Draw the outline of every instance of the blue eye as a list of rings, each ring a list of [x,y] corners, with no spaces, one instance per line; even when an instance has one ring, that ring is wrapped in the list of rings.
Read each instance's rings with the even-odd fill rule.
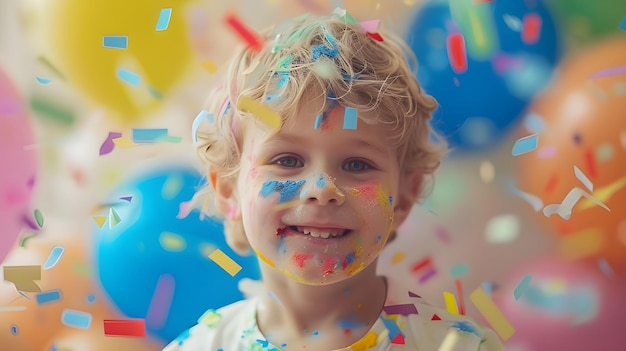
[[[285,156],[276,160],[275,163],[276,164],[283,167],[290,168],[294,168],[301,167],[303,166],[303,162],[298,158],[294,156]]]
[[[362,160],[351,160],[343,164],[343,169],[350,172],[361,172],[373,168],[370,164]]]

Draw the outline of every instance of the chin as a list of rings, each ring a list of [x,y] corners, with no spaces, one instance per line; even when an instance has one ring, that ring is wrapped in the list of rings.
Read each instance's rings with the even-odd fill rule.
[[[284,274],[288,277],[302,284],[313,286],[326,286],[345,281],[353,277],[361,271],[367,266],[366,262],[352,262],[354,263],[344,269],[330,270],[324,271],[321,266],[297,267],[293,267],[284,270]]]

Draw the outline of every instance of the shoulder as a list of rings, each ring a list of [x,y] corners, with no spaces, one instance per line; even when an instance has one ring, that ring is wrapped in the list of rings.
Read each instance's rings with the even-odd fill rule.
[[[256,300],[251,299],[239,301],[216,310],[209,309],[198,319],[197,324],[189,329],[184,331],[174,340],[165,347],[162,351],[212,351],[220,349],[231,350],[241,349],[237,343],[241,340],[244,333],[251,328],[256,327],[255,317],[256,311]]]

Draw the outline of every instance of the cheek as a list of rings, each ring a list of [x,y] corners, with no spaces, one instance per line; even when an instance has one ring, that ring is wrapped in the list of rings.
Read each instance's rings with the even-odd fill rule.
[[[371,214],[378,215],[382,214],[388,216],[392,211],[392,203],[393,199],[385,189],[388,188],[377,182],[378,183],[368,183],[356,186],[350,189],[350,194],[354,199],[359,207],[366,213]]]

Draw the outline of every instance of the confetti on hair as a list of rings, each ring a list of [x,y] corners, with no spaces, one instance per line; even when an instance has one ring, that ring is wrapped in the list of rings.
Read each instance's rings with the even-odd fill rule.
[[[103,47],[108,48],[127,49],[128,43],[128,36],[113,35],[111,36],[103,36]]]
[[[498,307],[482,288],[479,287],[470,294],[470,299],[479,311],[485,318],[492,328],[500,337],[504,341],[508,340],[515,332],[514,328],[507,319]]]
[[[167,29],[169,25],[172,12],[172,8],[162,8],[159,15],[156,26],[155,30],[158,31],[163,31]]]
[[[343,129],[356,130],[357,128],[357,123],[358,119],[357,115],[357,111],[355,108],[349,107],[345,107],[344,112]]]
[[[214,122],[214,118],[213,114],[203,109],[198,114],[194,119],[193,123],[192,124],[192,136],[194,143],[198,143],[197,131],[203,121],[207,120],[210,124]]]
[[[591,192],[593,192],[593,184],[590,180],[578,167],[574,165],[574,172],[577,179]]]
[[[254,31],[243,23],[236,13],[232,12],[228,12],[225,16],[225,20],[230,27],[239,35],[239,37],[245,41],[253,51],[259,51],[263,46],[263,39],[258,33]]]
[[[614,273],[612,268],[608,261],[603,257],[600,257],[597,262],[599,268],[603,273],[606,276],[610,278],[613,277]]]
[[[517,139],[512,149],[512,156],[518,156],[532,151],[536,149],[538,142],[538,137],[536,133],[532,135]]]
[[[458,32],[448,34],[446,41],[447,52],[449,60],[451,67],[455,73],[464,73],[468,67],[466,50],[465,45],[465,41],[463,35],[459,32]]]
[[[529,13],[524,16],[523,20],[522,37],[522,41],[526,44],[535,44],[539,39],[541,30],[542,22],[542,18],[538,14],[534,13]]]
[[[278,131],[281,127],[282,123],[282,119],[280,115],[271,109],[266,105],[260,103],[253,99],[246,96],[240,96],[238,100],[238,108],[246,112],[254,114],[260,121],[264,123],[275,131]]]
[[[329,48],[327,45],[322,44],[316,45],[312,47],[312,61],[316,61],[322,54],[330,58],[335,58],[339,55],[339,50],[336,44],[336,39],[330,34],[325,26],[322,26],[322,30],[324,35],[330,46]]]

